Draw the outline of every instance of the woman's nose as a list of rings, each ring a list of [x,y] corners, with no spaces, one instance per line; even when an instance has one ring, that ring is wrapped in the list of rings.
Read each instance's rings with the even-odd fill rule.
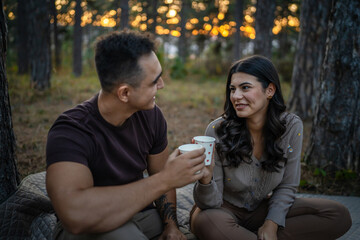
[[[233,95],[234,98],[237,99],[242,99],[243,98],[243,94],[240,90],[236,90]]]

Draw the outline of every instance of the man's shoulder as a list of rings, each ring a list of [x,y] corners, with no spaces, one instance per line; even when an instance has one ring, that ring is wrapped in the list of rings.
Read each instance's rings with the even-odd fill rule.
[[[87,125],[87,122],[91,119],[90,115],[93,115],[95,110],[93,104],[92,99],[85,101],[72,108],[67,110],[61,114],[59,116],[55,121],[51,129],[50,128],[51,131],[54,127],[67,126],[78,127],[82,128]]]

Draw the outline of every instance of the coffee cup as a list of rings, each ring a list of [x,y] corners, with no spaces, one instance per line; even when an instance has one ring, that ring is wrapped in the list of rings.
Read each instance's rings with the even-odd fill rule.
[[[197,136],[193,138],[192,141],[195,145],[200,145],[204,147],[205,149],[205,153],[206,157],[204,161],[205,161],[205,165],[207,166],[211,165],[212,158],[215,144],[215,138],[208,136]]]
[[[203,146],[198,144],[185,144],[178,147],[178,148],[182,154],[188,152],[199,149],[203,148]]]

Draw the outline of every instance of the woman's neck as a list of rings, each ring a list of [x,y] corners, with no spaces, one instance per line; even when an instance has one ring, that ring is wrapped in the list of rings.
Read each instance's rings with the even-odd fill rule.
[[[246,121],[247,127],[252,136],[254,136],[254,137],[259,135],[261,136],[263,132],[263,130],[265,123],[265,118],[261,118],[263,119],[247,119]]]
[[[265,123],[265,119],[261,119],[257,121],[255,121],[252,119],[247,119],[247,126],[249,130],[252,139],[253,149],[253,154],[259,161],[264,151],[264,145],[263,130]]]

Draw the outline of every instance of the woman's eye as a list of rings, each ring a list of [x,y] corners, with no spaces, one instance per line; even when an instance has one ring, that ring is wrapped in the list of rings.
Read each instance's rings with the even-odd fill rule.
[[[247,86],[243,86],[242,89],[245,90],[249,89],[251,87]]]

